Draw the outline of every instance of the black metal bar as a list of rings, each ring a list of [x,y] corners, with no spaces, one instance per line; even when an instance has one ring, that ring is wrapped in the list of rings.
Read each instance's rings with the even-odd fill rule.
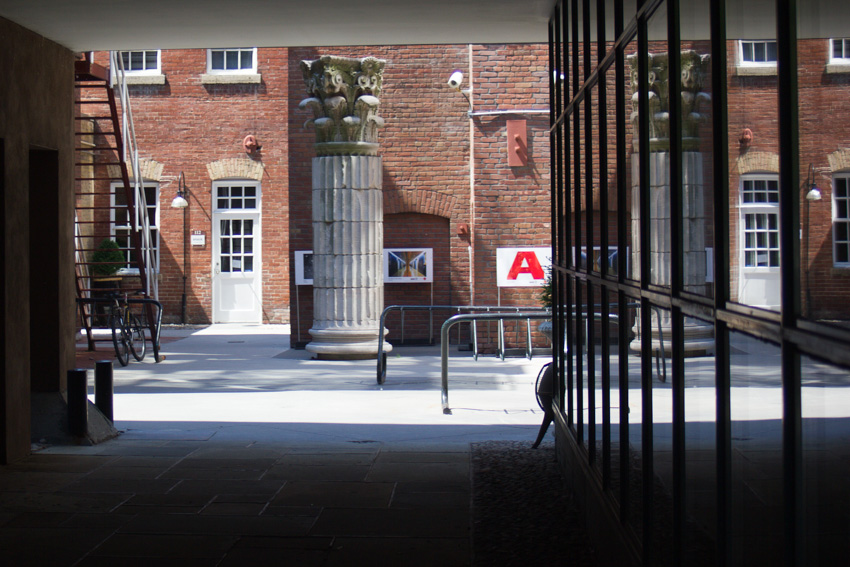
[[[114,422],[113,413],[113,360],[102,360],[95,363],[95,405],[107,419]]]
[[[608,183],[608,143],[607,110],[608,100],[607,93],[608,75],[603,72],[599,75],[598,101],[597,136],[599,167],[599,182],[598,186],[600,218],[600,256],[603,260],[600,266],[600,274],[604,280],[608,275],[609,220]],[[611,485],[611,403],[610,390],[611,386],[610,373],[610,319],[607,310],[602,313],[600,329],[601,339],[601,393],[602,421],[601,425],[602,449],[602,477],[603,489],[608,490]],[[605,2],[597,2],[597,65],[601,65],[606,53],[606,23]],[[604,283],[600,287],[600,303],[610,304],[609,286]]]
[[[778,104],[779,130],[779,193],[780,219],[781,313],[783,329],[796,327],[796,321],[802,317],[800,279],[800,247],[798,232],[800,226],[799,203],[799,124],[797,44],[797,0],[776,0],[777,30]],[[796,345],[783,340],[781,347],[783,406],[783,491],[785,562],[788,566],[805,565],[803,518],[802,445],[802,418],[800,353]]]
[[[88,409],[87,386],[87,369],[73,369],[67,371],[67,394],[68,416],[68,424],[71,435],[78,437],[82,437],[86,436],[88,429]]]
[[[715,310],[722,310],[730,299],[730,256],[728,240],[723,235],[729,235],[729,196],[727,71],[726,0],[710,0],[710,13],[712,113],[713,166],[714,174],[713,199],[715,244],[714,249],[714,282]],[[721,319],[715,318],[716,430],[716,449],[717,461],[716,478],[717,486],[716,553],[718,566],[733,564],[730,550],[731,500],[731,418],[729,328]]]

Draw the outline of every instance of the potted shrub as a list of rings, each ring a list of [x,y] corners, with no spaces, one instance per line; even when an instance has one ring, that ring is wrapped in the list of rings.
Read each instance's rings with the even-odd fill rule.
[[[91,260],[94,264],[91,270],[93,276],[102,278],[113,276],[125,263],[126,259],[119,246],[115,241],[107,238],[101,241],[97,250],[93,252]]]
[[[553,282],[552,271],[551,268],[547,270],[546,278],[543,285],[540,290],[538,296],[541,305],[551,311],[553,307]],[[538,330],[548,338],[551,344],[552,338],[552,320],[545,320],[538,325]]]

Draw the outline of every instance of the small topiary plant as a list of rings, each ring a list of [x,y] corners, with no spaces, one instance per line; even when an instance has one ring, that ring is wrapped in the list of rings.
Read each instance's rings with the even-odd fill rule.
[[[99,245],[97,250],[93,252],[91,260],[95,265],[92,266],[92,273],[96,276],[110,276],[116,273],[125,263],[126,259],[119,246],[114,240],[108,239],[104,239]]]
[[[538,297],[543,307],[551,310],[553,306],[553,278],[551,269],[548,268],[546,278],[543,285],[541,286]]]

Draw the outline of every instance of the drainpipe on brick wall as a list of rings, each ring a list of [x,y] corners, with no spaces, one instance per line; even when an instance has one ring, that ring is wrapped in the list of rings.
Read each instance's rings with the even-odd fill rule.
[[[469,109],[469,162],[470,218],[470,234],[468,250],[469,260],[469,279],[470,297],[469,301],[470,305],[475,305],[475,272],[474,268],[476,231],[475,222],[475,191],[474,140],[474,120],[472,115],[474,95],[473,90],[473,48],[472,44],[468,44]]]

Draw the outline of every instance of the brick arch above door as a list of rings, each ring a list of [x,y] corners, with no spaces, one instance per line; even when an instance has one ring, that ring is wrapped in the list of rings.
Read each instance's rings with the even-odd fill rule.
[[[142,179],[146,181],[161,182],[164,168],[164,164],[154,160],[148,159],[139,159],[139,168]],[[118,165],[108,165],[108,176],[115,179],[121,178],[121,171]],[[132,169],[129,173],[131,180],[134,179]]]
[[[264,173],[264,165],[260,162],[248,159],[231,158],[211,162],[206,165],[209,176],[212,181],[235,178],[261,181]]]

